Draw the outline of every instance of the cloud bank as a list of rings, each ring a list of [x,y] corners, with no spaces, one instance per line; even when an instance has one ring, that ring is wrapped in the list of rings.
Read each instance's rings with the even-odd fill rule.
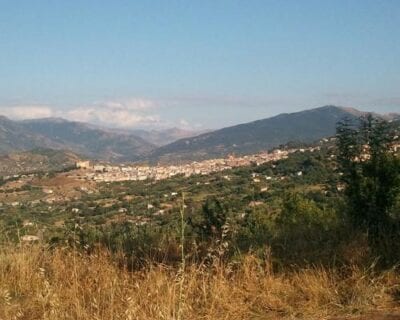
[[[72,109],[65,113],[65,117],[71,120],[93,123],[111,127],[134,128],[139,126],[144,127],[150,127],[160,125],[163,123],[162,122],[157,114],[155,109],[156,105],[154,101],[146,99],[128,99],[130,100],[118,101],[113,101],[97,102],[90,105]]]
[[[16,120],[45,118],[54,117],[59,117],[75,121],[86,122],[103,126],[121,128],[154,127],[168,125],[164,123],[157,114],[157,105],[155,101],[147,99],[137,98],[117,101],[101,101],[86,105],[74,107],[66,110],[45,105],[24,105],[0,106],[0,114]]]
[[[54,115],[54,111],[50,107],[46,106],[36,105],[20,105],[18,106],[10,106],[0,107],[0,114],[16,120],[29,119],[33,119],[51,117]]]

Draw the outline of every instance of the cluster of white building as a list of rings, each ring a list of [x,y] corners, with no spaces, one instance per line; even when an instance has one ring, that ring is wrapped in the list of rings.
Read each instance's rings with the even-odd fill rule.
[[[307,150],[311,152],[320,147],[313,147],[315,148],[282,150],[276,150],[270,153],[265,152],[257,154],[244,156],[240,157],[230,156],[228,158],[212,159],[180,165],[159,166],[147,166],[96,164],[92,165],[87,161],[77,163],[77,167],[81,169],[80,178],[102,182],[131,181],[143,181],[148,179],[157,180],[163,180],[178,175],[183,175],[187,177],[194,175],[204,175],[229,169],[236,167],[252,165],[260,165],[267,162],[287,158],[289,154],[298,151],[303,152]]]

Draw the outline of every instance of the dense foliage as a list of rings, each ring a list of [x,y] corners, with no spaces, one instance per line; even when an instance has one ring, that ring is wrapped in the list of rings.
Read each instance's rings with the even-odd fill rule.
[[[361,119],[357,127],[351,122],[345,121],[338,125],[338,161],[342,175],[342,180],[345,184],[345,192],[347,204],[347,211],[354,227],[368,233],[369,242],[386,261],[397,259],[399,250],[398,241],[400,234],[400,220],[396,205],[400,191],[400,160],[394,148],[399,139],[395,128],[387,122],[374,118],[370,116]]]

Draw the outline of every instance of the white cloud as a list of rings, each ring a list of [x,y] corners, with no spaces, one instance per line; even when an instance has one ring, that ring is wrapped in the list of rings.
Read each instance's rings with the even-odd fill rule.
[[[103,107],[86,107],[82,108],[78,108],[71,110],[66,113],[65,117],[71,120],[86,122],[113,127],[131,128],[141,126],[139,127],[144,127],[154,125],[161,122],[157,115],[143,114],[138,113],[127,109],[111,108]]]
[[[144,98],[129,98],[131,99],[126,99],[114,101],[106,101],[98,102],[94,103],[94,105],[101,108],[116,109],[126,110],[137,111],[141,111],[150,109],[156,107],[157,103],[153,100],[148,99]]]
[[[9,106],[0,106],[0,115],[4,115],[12,119],[20,120],[23,119],[32,119],[52,117],[61,117],[70,120],[85,122],[112,127],[121,127],[126,128],[154,126],[162,123],[158,115],[154,114],[156,104],[153,100],[142,98],[133,98],[129,99],[124,99],[120,100],[95,102],[85,106],[76,106],[68,109],[64,109],[43,105],[29,104]]]
[[[49,106],[37,105],[20,105],[16,106],[10,106],[0,107],[0,114],[4,115],[10,118],[19,120],[24,119],[33,119],[50,117],[54,116],[54,111]]]
[[[85,122],[107,127],[122,128],[163,128],[178,127],[189,130],[192,126],[186,120],[182,119],[170,120],[162,119],[158,112],[163,108],[168,107],[171,101],[161,100],[154,100],[143,98],[131,98],[126,99],[103,101],[97,101],[86,105],[78,106],[73,106],[69,108],[63,108],[55,106],[34,104],[28,104],[9,106],[0,106],[0,115],[4,115],[12,119],[32,119],[52,117],[59,117],[74,121]]]
[[[155,102],[151,100],[142,98],[133,98],[124,100],[106,101],[96,102],[90,105],[71,109],[65,113],[65,117],[71,120],[87,122],[112,127],[130,128],[154,126],[162,123],[161,122],[159,116],[154,113]]]
[[[180,119],[178,123],[180,125],[178,126],[185,129],[189,128],[190,129],[191,127],[188,121],[184,119]]]

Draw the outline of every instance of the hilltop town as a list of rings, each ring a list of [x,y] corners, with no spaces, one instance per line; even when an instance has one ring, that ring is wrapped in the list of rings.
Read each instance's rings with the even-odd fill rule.
[[[271,161],[275,161],[287,158],[289,154],[299,151],[300,152],[320,150],[319,146],[315,147],[303,148],[296,148],[284,150],[277,149],[270,153],[266,152],[238,157],[232,155],[226,158],[211,159],[197,162],[197,160],[188,164],[163,166],[159,165],[153,166],[127,165],[101,164],[91,164],[90,161],[83,161],[77,162],[76,167],[81,170],[72,173],[71,177],[75,178],[100,182],[135,181],[142,181],[150,179],[157,181],[166,179],[178,175],[189,177],[193,175],[206,175],[215,172],[219,172],[237,167],[253,165],[257,166]]]

